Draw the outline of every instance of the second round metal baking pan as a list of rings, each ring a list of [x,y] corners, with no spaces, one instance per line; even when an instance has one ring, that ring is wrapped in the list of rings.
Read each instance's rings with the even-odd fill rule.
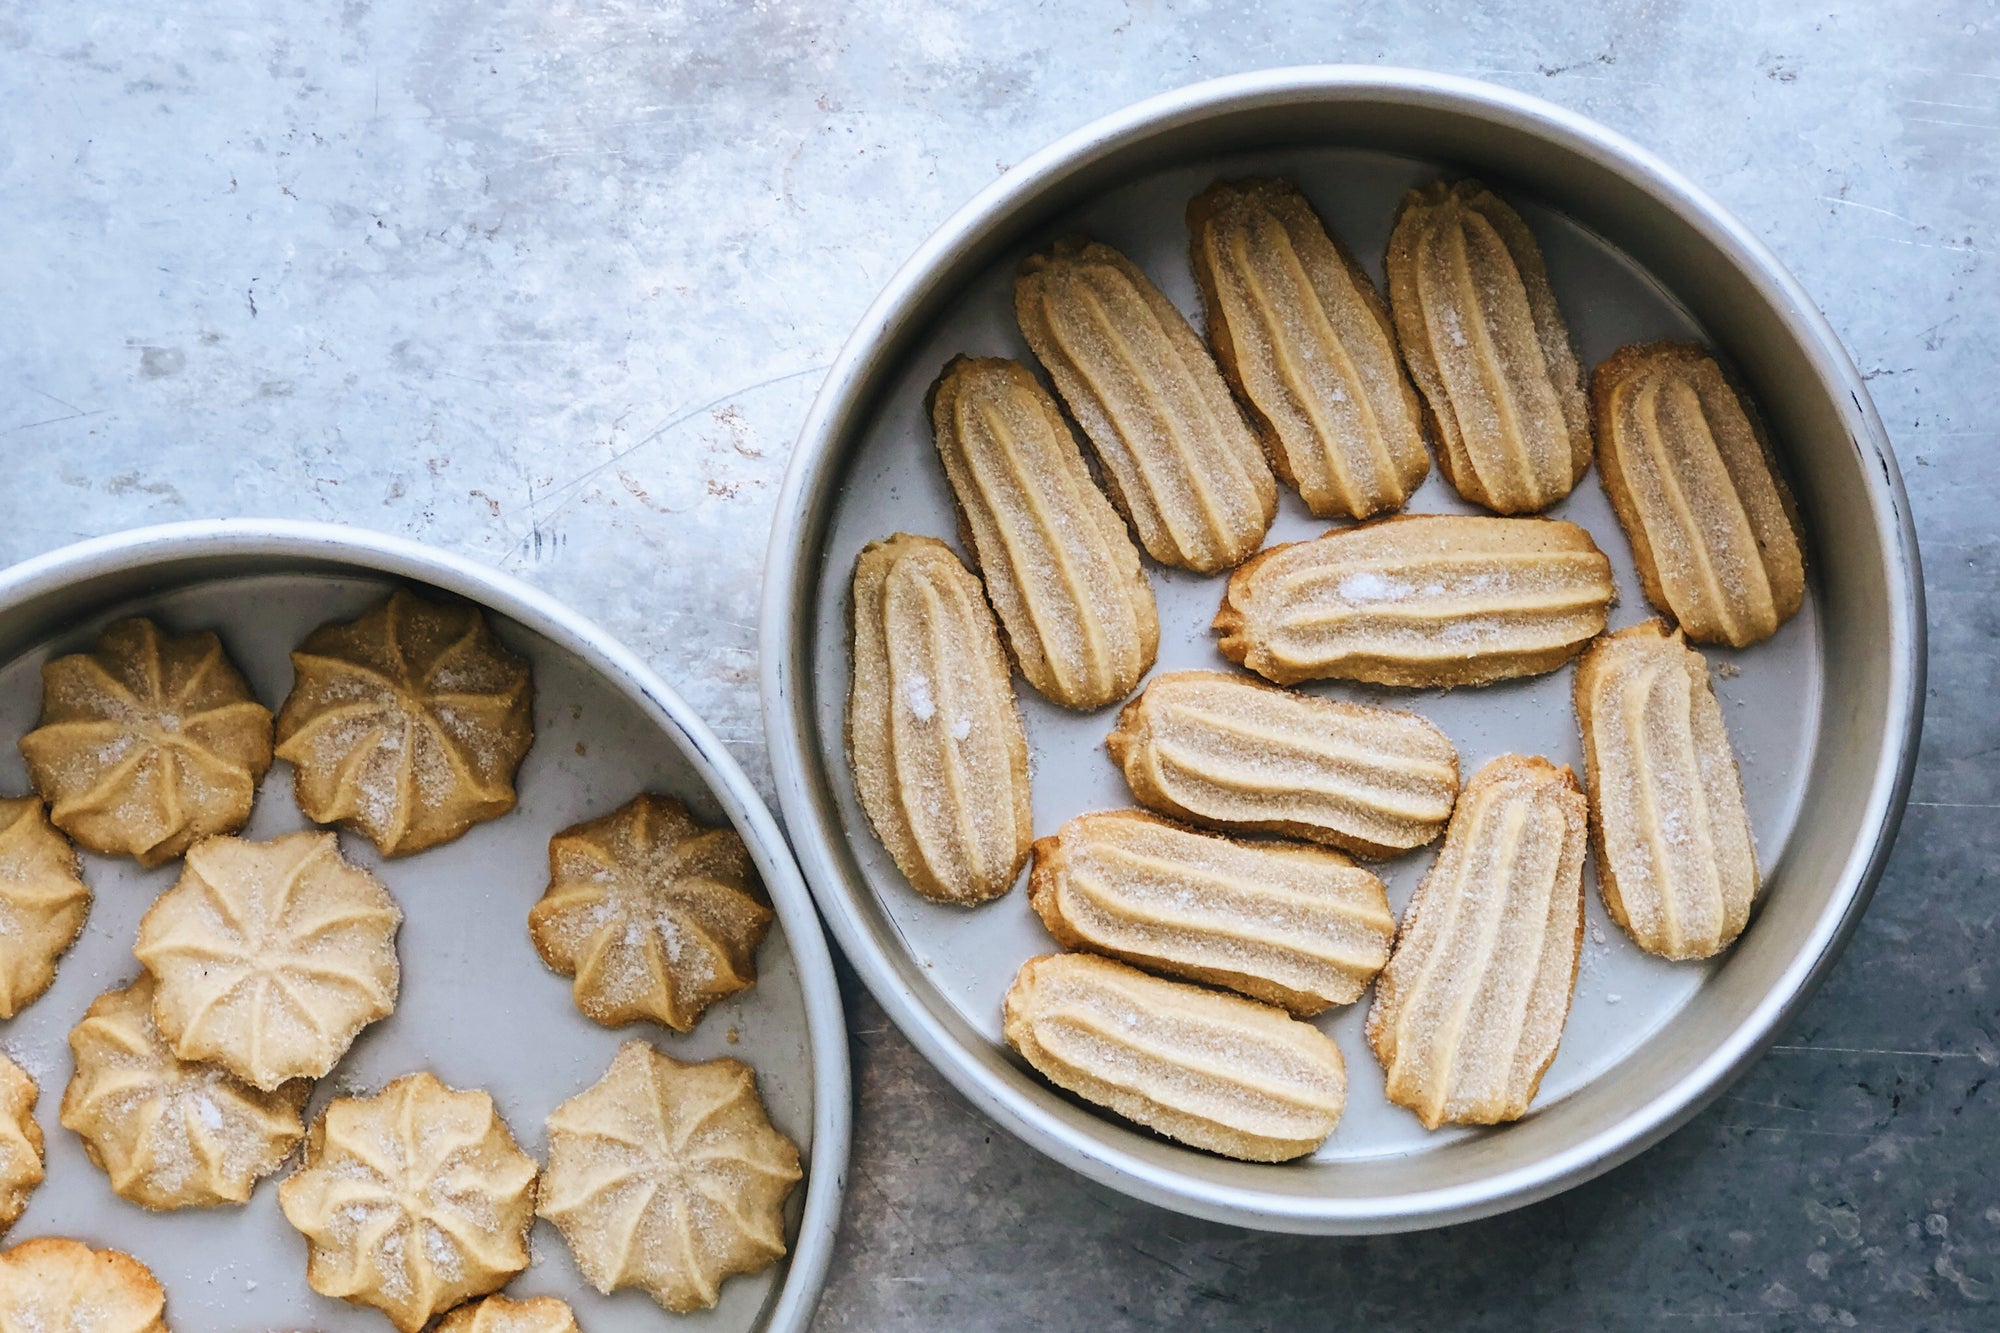
[[[719,1306],[696,1316],[668,1316],[639,1290],[603,1297],[589,1290],[550,1224],[536,1224],[534,1264],[506,1287],[510,1296],[561,1295],[593,1333],[676,1327],[796,1333],[810,1322],[831,1255],[849,1149],[850,1093],[842,1005],[812,903],[775,822],[738,765],[689,707],[632,653],[578,615],[520,581],[441,551],[387,536],[324,524],[251,520],[187,523],[137,530],[61,549],[0,574],[0,789],[24,791],[26,777],[12,741],[33,725],[40,707],[39,664],[53,654],[86,649],[109,619],[145,613],[176,632],[215,628],[264,703],[275,708],[290,687],[288,652],[322,621],[351,618],[398,584],[481,604],[502,640],[534,668],[536,738],[517,779],[518,807],[441,848],[384,863],[363,838],[342,835],[343,854],[380,874],[406,915],[399,942],[404,983],[395,1014],[368,1029],[315,1093],[310,1115],[337,1093],[368,1093],[400,1074],[427,1068],[452,1086],[486,1088],[525,1149],[543,1155],[543,1117],[558,1103],[598,1079],[623,1041],[641,1037],[683,1060],[732,1055],[752,1064],[776,1125],[798,1142],[807,1174],[787,1208],[788,1257],[762,1274],[725,1283]],[[567,980],[542,967],[527,934],[527,912],[547,884],[547,839],[569,823],[607,813],[643,788],[679,796],[707,823],[727,821],[745,841],[779,918],[759,952],[759,984],[713,1008],[686,1037],[647,1025],[608,1030],[585,1019],[572,1004]],[[150,1214],[114,1196],[77,1137],[55,1124],[69,1061],[63,1038],[95,995],[135,975],[132,945],[139,915],[179,874],[179,862],[145,871],[128,860],[86,856],[84,874],[96,897],[82,937],[60,964],[53,988],[4,1027],[4,1047],[40,1084],[38,1115],[48,1140],[48,1176],[8,1239],[63,1234],[128,1251],[153,1269],[167,1292],[173,1326],[228,1331],[295,1327],[371,1330],[387,1327],[377,1312],[312,1294],[305,1285],[306,1244],[278,1215],[275,1179],[261,1182],[246,1207]],[[303,826],[282,764],[264,779],[246,836],[264,839]]]
[[[782,809],[807,878],[838,940],[890,1015],[935,1065],[993,1118],[1066,1165],[1142,1198],[1207,1217],[1269,1228],[1334,1233],[1407,1229],[1479,1217],[1549,1195],[1628,1158],[1686,1120],[1759,1054],[1824,973],[1863,910],[1901,816],[1921,714],[1925,625],[1915,543],[1895,461],[1857,373],[1804,292],[1746,230],[1674,171],[1621,137],[1550,105],[1491,85],[1413,72],[1319,67],[1240,76],[1162,96],[1084,129],[1024,162],[967,206],[919,251],[865,316],[814,404],[778,506],[761,623],[765,716]],[[1014,263],[1058,234],[1085,229],[1127,249],[1190,312],[1181,208],[1216,176],[1294,175],[1379,278],[1380,245],[1400,191],[1423,179],[1476,173],[1518,204],[1540,236],[1588,367],[1621,341],[1692,336],[1714,345],[1762,405],[1804,515],[1814,579],[1810,607],[1772,643],[1718,659],[1769,881],[1747,935],[1714,965],[1670,967],[1645,958],[1608,927],[1591,888],[1593,930],[1563,1052],[1528,1118],[1493,1131],[1425,1135],[1379,1096],[1379,1074],[1358,1039],[1359,1009],[1326,1020],[1347,1055],[1353,1086],[1344,1123],[1315,1157],[1276,1168],[1222,1160],[1160,1140],[1057,1093],[998,1041],[998,998],[1021,960],[1052,948],[1017,894],[969,914],[921,902],[897,876],[859,814],[843,750],[847,581],[860,543],[899,529],[952,538],[955,527],[921,406],[923,388],[952,351],[1023,356],[1005,293]],[[1402,699],[1458,740],[1468,770],[1506,748],[1575,758],[1565,673],[1534,682]],[[1111,715],[1064,716],[1022,691],[1036,767],[1036,833],[1081,810],[1129,803],[1098,747]],[[1222,665],[1204,625],[1220,583],[1154,569],[1164,631],[1160,668]],[[1556,512],[1589,526],[1621,572],[1620,626],[1646,616],[1626,548],[1593,474]],[[1429,855],[1421,852],[1387,871],[1399,907]],[[1319,531],[1290,498],[1272,541]],[[1434,476],[1413,509],[1462,508]]]

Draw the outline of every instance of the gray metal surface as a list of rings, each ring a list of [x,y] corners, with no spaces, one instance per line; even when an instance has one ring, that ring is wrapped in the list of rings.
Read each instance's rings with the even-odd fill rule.
[[[1776,262],[1698,192],[1633,146],[1557,109],[1491,86],[1395,70],[1311,69],[1241,76],[1166,95],[1086,128],[1032,158],[954,216],[890,284],[834,367],[804,429],[774,527],[763,615],[765,703],[779,798],[804,871],[842,948],[903,1031],[973,1100],[1053,1158],[1136,1196],[1218,1220],[1310,1232],[1367,1232],[1449,1224],[1531,1202],[1615,1165],[1692,1114],[1758,1054],[1835,955],[1866,901],[1898,821],[1921,718],[1924,625],[1916,553],[1896,465],[1856,370]],[[928,441],[924,388],[955,353],[1026,355],[1011,321],[1011,271],[1056,235],[1081,232],[1119,245],[1191,312],[1184,202],[1215,179],[1274,173],[1294,177],[1375,273],[1401,193],[1452,169],[1476,174],[1523,202],[1588,367],[1629,341],[1697,337],[1738,367],[1771,425],[1810,535],[1816,585],[1811,607],[1766,645],[1714,655],[1766,873],[1754,930],[1711,966],[1668,966],[1639,953],[1593,903],[1580,978],[1562,1049],[1529,1116],[1501,1129],[1428,1134],[1387,1102],[1362,1042],[1360,1005],[1317,1020],[1342,1046],[1351,1071],[1348,1109],[1330,1141],[1307,1161],[1270,1167],[1224,1161],[1132,1129],[1050,1089],[999,1040],[999,1000],[1022,961],[1054,948],[1018,894],[969,912],[914,896],[865,826],[844,756],[847,584],[860,547],[897,529],[953,537],[957,522]],[[1451,734],[1469,771],[1502,752],[1535,753],[1580,766],[1565,672],[1479,691],[1408,693],[1321,686],[1337,698],[1405,701]],[[1130,804],[1100,748],[1114,713],[1072,714],[1026,698],[1038,835],[1081,812]],[[1224,580],[1159,575],[1164,669],[1224,666],[1208,626]],[[1648,616],[1619,527],[1590,477],[1551,512],[1588,526],[1621,574],[1620,625]],[[1400,907],[1434,853],[1397,857],[1384,871]],[[1324,530],[1288,496],[1273,541]],[[1470,511],[1433,475],[1412,508]]]
[[[409,535],[520,574],[605,626],[680,690],[772,799],[756,694],[754,610],[769,523],[789,449],[820,378],[869,302],[927,235],[1006,166],[1098,115],[1199,78],[1304,61],[1375,61],[1482,77],[1548,98],[1639,139],[1720,199],[1800,277],[1861,365],[1900,452],[1927,562],[1933,660],[1926,737],[1903,834],[1870,910],[1823,988],[1763,1061],[1681,1133],[1609,1175],[1503,1220],[1351,1242],[1276,1236],[1182,1218],[1094,1185],[996,1129],[943,1081],[848,977],[858,1099],[854,1165],[823,1330],[1301,1328],[1350,1317],[1373,1328],[1980,1329],[2000,1296],[2000,931],[1991,908],[2000,856],[2000,718],[1992,706],[2000,565],[2000,265],[2000,36],[1989,0],[1615,0],[1563,8],[1541,0],[999,3],[446,0],[434,4],[15,0],[0,14],[0,228],[10,263],[0,287],[0,561],[148,521],[235,513],[330,519]]]
[[[787,1203],[792,1255],[765,1273],[727,1283],[716,1308],[678,1321],[712,1330],[800,1330],[812,1314],[830,1255],[846,1160],[850,1096],[840,998],[810,903],[776,827],[740,770],[665,684],[589,623],[515,581],[410,543],[320,525],[210,522],[157,527],[64,549],[0,575],[0,732],[14,738],[36,723],[41,701],[40,665],[54,655],[85,649],[110,619],[145,613],[176,632],[213,627],[264,703],[275,707],[291,686],[289,652],[318,624],[359,614],[399,581],[449,591],[486,605],[503,640],[532,664],[536,739],[518,774],[515,810],[429,852],[385,862],[364,839],[342,834],[342,853],[381,876],[406,916],[397,941],[403,980],[395,1014],[365,1030],[342,1062],[314,1088],[309,1117],[337,1095],[371,1093],[396,1076],[426,1068],[452,1086],[488,1090],[519,1143],[537,1158],[547,1156],[542,1121],[555,1105],[597,1080],[622,1042],[639,1036],[683,1060],[736,1056],[753,1066],[774,1123],[799,1144],[808,1178]],[[612,810],[642,789],[680,796],[705,821],[728,821],[743,835],[780,915],[758,956],[759,983],[711,1009],[685,1038],[646,1024],[607,1030],[576,1011],[567,981],[542,966],[526,933],[527,912],[547,884],[547,838],[562,827]],[[136,1255],[162,1280],[176,1327],[225,1330],[294,1326],[359,1330],[380,1328],[379,1314],[312,1293],[305,1280],[305,1244],[278,1213],[275,1179],[262,1181],[245,1207],[151,1214],[119,1199],[54,1115],[72,1066],[64,1039],[93,997],[137,975],[131,951],[140,915],[179,875],[178,861],[147,871],[127,860],[83,854],[85,878],[96,896],[87,926],[47,993],[6,1026],[0,1045],[39,1081],[49,1170],[14,1235],[74,1235]],[[533,1266],[508,1286],[509,1293],[561,1295],[593,1330],[657,1328],[662,1312],[642,1291],[600,1296],[586,1285],[551,1223],[536,1222]],[[266,838],[311,825],[292,804],[288,766],[279,764],[261,785],[246,837]],[[0,787],[26,790],[25,766],[11,745],[0,751]]]

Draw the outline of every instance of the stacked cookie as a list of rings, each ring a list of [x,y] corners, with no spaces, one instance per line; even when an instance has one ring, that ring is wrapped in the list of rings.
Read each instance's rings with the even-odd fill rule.
[[[1219,182],[1187,206],[1190,252],[1206,339],[1126,256],[1093,239],[1064,239],[1020,265],[1013,298],[1019,330],[1050,386],[1020,361],[955,357],[931,387],[930,424],[970,567],[939,537],[898,533],[867,546],[855,568],[847,739],[862,811],[912,889],[966,908],[1005,897],[1027,869],[1028,903],[1065,951],[1024,966],[1004,1001],[1003,1035],[1030,1066],[1069,1092],[1181,1142],[1253,1161],[1309,1155],[1338,1123],[1347,1084],[1340,1050],[1309,1020],[1376,987],[1365,1030],[1389,1093],[1427,1126],[1499,1123],[1525,1115],[1560,1044],[1581,951],[1584,863],[1594,854],[1607,909],[1638,947],[1667,958],[1712,957],[1744,930],[1760,882],[1734,755],[1696,641],[1743,647],[1771,635],[1803,602],[1803,554],[1795,511],[1753,407],[1703,349],[1664,343],[1624,348],[1586,379],[1532,231],[1503,199],[1475,181],[1435,182],[1408,192],[1387,245],[1387,299],[1290,181]],[[1574,697],[1589,782],[1537,755],[1498,755],[1463,783],[1453,742],[1421,716],[1297,690],[1322,679],[1414,690],[1482,687],[1579,662]],[[1029,746],[1013,692],[1013,671],[1053,705],[1083,711],[1127,701],[1105,744],[1140,809],[1086,813],[1035,839]],[[1161,625],[1144,560],[1225,580],[1214,619],[1221,656],[1247,670],[1152,672]],[[1581,526],[1540,515],[1579,485],[1594,458],[1660,620],[1609,634],[1613,563]],[[1400,924],[1369,861],[1408,853],[1444,837]],[[1282,482],[1317,516],[1351,521],[1311,541],[1264,546]],[[1434,458],[1457,496],[1491,514],[1401,515]]]
[[[527,1233],[539,1211],[561,1229],[586,1278],[602,1291],[637,1285],[674,1311],[713,1305],[727,1276],[764,1269],[785,1253],[782,1205],[801,1175],[797,1147],[771,1127],[750,1068],[735,1059],[683,1065],[641,1040],[629,1041],[602,1080],[551,1114],[547,1169],[522,1150],[487,1092],[449,1088],[426,1070],[404,1075],[374,1095],[333,1098],[307,1129],[305,1106],[366,1026],[389,1016],[398,1003],[400,910],[383,879],[346,859],[333,830],[300,831],[259,843],[238,836],[274,756],[292,764],[295,802],[308,819],[365,836],[386,859],[421,854],[515,808],[515,775],[533,740],[531,672],[471,605],[434,603],[401,589],[353,621],[320,626],[292,655],[294,686],[276,717],[258,701],[214,633],[172,635],[144,618],[114,623],[91,650],[46,665],[42,722],[20,741],[38,796],[0,802],[0,1014],[10,1016],[45,991],[90,906],[74,846],[155,865],[183,857],[180,878],[145,912],[134,947],[138,977],[97,997],[69,1037],[75,1065],[59,1114],[120,1197],[151,1211],[240,1205],[303,1144],[300,1167],[278,1187],[280,1209],[307,1242],[307,1281],[317,1291],[378,1309],[404,1333],[452,1310],[453,1327],[576,1329],[564,1303],[486,1298],[531,1264]],[[734,831],[700,826],[677,800],[644,792],[616,812],[559,832],[549,841],[550,885],[528,916],[529,935],[550,967],[573,978],[577,1009],[606,1026],[648,1020],[685,1033],[712,1002],[755,984],[754,958],[773,910]],[[162,1329],[165,1296],[142,1264],[71,1240],[33,1240],[0,1254],[0,1325],[55,1329]],[[34,1081],[0,1056],[0,1229],[18,1219],[43,1172]]]

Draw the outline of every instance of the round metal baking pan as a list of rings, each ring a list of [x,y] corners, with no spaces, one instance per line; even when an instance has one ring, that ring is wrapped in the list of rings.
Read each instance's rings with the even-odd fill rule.
[[[965,207],[916,253],[863,318],[812,407],[777,510],[762,613],[763,697],[781,807],[808,881],[836,937],[893,1020],[952,1082],[1003,1125],[1064,1164],[1135,1196],[1212,1219],[1303,1232],[1357,1233],[1437,1226],[1517,1207],[1593,1176],[1657,1141],[1703,1106],[1764,1049],[1824,973],[1863,911],[1900,819],[1920,726],[1925,647],[1918,557],[1897,465],[1858,374],[1810,300],[1762,244],[1684,178],[1628,141],[1564,110],[1498,87],[1417,72],[1337,67],[1281,70],[1220,80],[1156,98],[1083,129],[1022,163]],[[998,1040],[999,998],[1021,960],[1054,949],[1018,893],[970,913],[924,903],[900,880],[859,813],[842,744],[847,668],[846,586],[861,543],[899,529],[956,539],[952,510],[930,442],[922,391],[951,352],[1027,356],[1013,325],[1007,285],[1019,258],[1065,232],[1087,231],[1127,250],[1186,312],[1195,310],[1181,209],[1214,178],[1278,173],[1295,177],[1376,278],[1396,199],[1419,180],[1476,173],[1516,203],[1539,236],[1587,368],[1624,341],[1692,336],[1713,345],[1761,404],[1804,515],[1812,573],[1809,606],[1771,642],[1739,653],[1710,653],[1742,763],[1768,887],[1749,932],[1719,961],[1673,966],[1643,956],[1607,922],[1592,883],[1583,967],[1563,1047],[1529,1116],[1502,1129],[1426,1134],[1381,1096],[1381,1076],[1358,1035],[1366,1002],[1320,1020],[1346,1052],[1352,1087],[1343,1123],[1314,1157],[1277,1167],[1232,1162],[1180,1147],[1091,1109],[1044,1084]],[[1479,691],[1412,695],[1321,685],[1336,696],[1400,702],[1438,721],[1459,745],[1466,771],[1505,749],[1543,753],[1581,769],[1565,672]],[[1083,810],[1130,804],[1100,745],[1113,714],[1068,715],[1021,690],[1035,766],[1036,833]],[[1153,568],[1163,632],[1159,669],[1222,665],[1206,627],[1222,583]],[[1554,512],[1589,527],[1620,573],[1619,626],[1647,617],[1624,540],[1593,474]],[[1399,911],[1430,857],[1428,850],[1386,864]],[[1272,541],[1323,530],[1287,495]],[[1464,510],[1434,474],[1412,510]]]
[[[275,708],[291,686],[288,652],[318,623],[354,616],[397,584],[480,603],[505,643],[533,665],[536,739],[519,773],[517,809],[439,848],[385,863],[363,838],[342,834],[342,852],[379,873],[406,914],[399,940],[404,982],[396,1013],[370,1028],[314,1094],[309,1116],[342,1092],[369,1092],[402,1073],[429,1068],[451,1086],[486,1088],[524,1149],[544,1158],[543,1119],[556,1104],[598,1079],[623,1041],[643,1037],[681,1059],[735,1055],[754,1066],[775,1124],[800,1144],[807,1177],[789,1201],[790,1256],[764,1274],[728,1281],[716,1309],[674,1321],[708,1330],[804,1330],[813,1313],[831,1254],[849,1147],[850,1095],[842,1005],[811,901],[777,825],[742,771],[703,722],[631,652],[561,604],[511,577],[413,542],[331,525],[251,520],[188,523],[141,529],[65,548],[0,573],[0,790],[25,791],[26,773],[11,741],[33,726],[40,707],[39,665],[53,655],[86,648],[110,619],[144,613],[177,631],[214,627],[264,703]],[[547,838],[572,822],[607,812],[643,788],[681,796],[705,822],[728,821],[745,840],[779,917],[758,955],[759,984],[711,1009],[687,1037],[648,1025],[608,1030],[581,1017],[567,981],[543,968],[527,935],[526,914],[547,884]],[[179,875],[178,861],[148,872],[131,861],[84,855],[84,876],[96,895],[88,924],[49,992],[0,1030],[0,1042],[41,1084],[37,1112],[48,1141],[48,1176],[8,1239],[62,1234],[133,1253],[160,1277],[175,1326],[242,1331],[298,1326],[372,1333],[384,1326],[378,1312],[313,1294],[305,1283],[305,1243],[280,1217],[274,1180],[261,1182],[246,1207],[150,1214],[117,1198],[56,1113],[71,1066],[64,1038],[95,995],[137,974],[131,950],[139,915]],[[595,1333],[660,1328],[663,1312],[640,1291],[601,1296],[588,1288],[553,1227],[538,1221],[532,1240],[537,1261],[506,1288],[510,1295],[561,1295]],[[308,825],[293,804],[286,764],[264,779],[246,835],[263,838]]]

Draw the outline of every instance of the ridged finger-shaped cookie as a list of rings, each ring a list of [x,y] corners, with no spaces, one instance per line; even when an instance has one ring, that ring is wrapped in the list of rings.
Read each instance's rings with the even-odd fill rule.
[[[1017,280],[1014,300],[1019,328],[1097,453],[1111,497],[1131,523],[1147,553],[1162,563],[1210,574],[1236,565],[1257,548],[1276,513],[1276,487],[1268,462],[1208,351],[1182,315],[1130,260],[1106,244],[1070,238],[1024,262]]]
[[[852,594],[854,620],[847,739],[860,802],[883,845],[914,888],[934,900],[971,905],[1005,894],[1017,877],[1032,840],[1027,745],[1004,656],[980,585],[943,543],[931,538],[899,534],[866,547],[856,563]]]
[[[235,832],[248,820],[258,782],[272,762],[272,719],[211,631],[171,636],[147,618],[118,621],[105,630],[91,651],[57,658],[43,666],[43,707],[39,725],[19,741],[32,781],[49,805],[52,821],[81,846],[100,854],[133,856],[142,866],[153,867],[178,856],[202,837]]]
[[[1297,488],[1314,515],[1360,518],[1402,507],[1430,469],[1419,402],[1404,373],[1387,309],[1370,279],[1291,181],[1262,179],[1218,183],[1190,202],[1187,212],[1194,274],[1202,294],[1208,337],[1218,362],[1262,429],[1266,450],[1280,478]]]
[[[1571,771],[1540,759],[1506,754],[1483,767],[1461,793],[1443,848],[1410,902],[1394,952],[1379,980],[1365,1033],[1386,1073],[1386,1094],[1433,1130],[1445,1122],[1494,1125],[1525,1114],[1558,1047],[1574,987],[1583,931],[1581,875],[1587,841],[1585,800]]]
[[[1316,678],[1341,678],[1406,687],[1477,685],[1554,670],[1576,655],[1603,628],[1616,592],[1609,562],[1584,529],[1566,521],[1427,515],[1386,519],[1265,550],[1232,575],[1215,622],[1223,655],[1282,685]]]
[[[1235,673],[1185,670],[1156,676],[1123,711],[1105,746],[1141,805],[1217,830],[1279,833],[1309,839],[1367,857],[1388,857],[1431,841],[1443,830],[1458,790],[1456,749],[1438,728],[1414,714],[1277,689]]]
[[[21,1217],[33,1192],[45,1178],[44,1137],[33,1112],[40,1092],[35,1080],[7,1055],[0,1054],[0,1234],[4,1234]]]
[[[1030,959],[1021,969],[1004,998],[1004,1038],[1035,1069],[1059,1087],[1181,1143],[1242,1160],[1274,1163],[1310,1154],[1332,1132],[1344,1107],[1347,1073],[1337,1045],[1315,1028],[1269,1005],[1184,983],[1156,978],[1118,962],[1086,954],[1059,954]]]
[[[433,1333],[581,1333],[574,1313],[567,1303],[555,1297],[541,1296],[517,1300],[501,1295],[491,1295],[479,1301],[460,1306],[446,1314],[436,1325]]]
[[[1029,883],[1030,904],[1060,945],[1110,956],[1149,970],[1234,990],[1305,1017],[1354,1001],[1387,960],[1396,925],[1382,881],[1335,851],[1307,844],[1273,841],[1244,842],[1193,831],[1140,811],[1117,811],[1080,815],[1036,843]]]
[[[1537,513],[1567,495],[1588,468],[1593,447],[1580,367],[1533,235],[1511,207],[1475,180],[1430,183],[1409,192],[1399,210],[1386,257],[1391,309],[1404,357],[1437,427],[1439,465],[1447,480],[1467,499],[1504,514]]]
[[[963,529],[1015,660],[1030,684],[1045,697],[1073,709],[1097,708],[1127,696],[1152,664],[1160,635],[1154,598],[1127,527],[1096,486],[1061,412],[1023,365],[1001,358],[957,358],[948,365],[932,390],[931,409],[936,445],[957,501]]]
[[[79,876],[78,857],[67,839],[53,827],[40,798],[0,799],[0,1018],[11,1018],[46,991],[54,978],[57,961],[79,935],[91,904],[91,892]]]
[[[1602,897],[1610,914],[1646,951],[1674,959],[1706,958],[1730,944],[1743,930],[1759,886],[1759,873],[1737,763],[1703,657],[1656,620],[1598,638],[1579,661],[1574,694],[1589,779],[1591,821]]]
[[[1633,547],[1634,559],[1649,601],[1674,616],[1689,639],[1743,647],[1767,638],[1799,609],[1804,595],[1804,557],[1794,501],[1775,466],[1764,428],[1754,410],[1703,349],[1690,345],[1659,343],[1623,348],[1599,366],[1592,380],[1592,400],[1603,484]]]
[[[166,1333],[164,1292],[150,1269],[128,1255],[109,1249],[98,1250],[70,1238],[36,1237],[0,1253],[0,1333]]]

